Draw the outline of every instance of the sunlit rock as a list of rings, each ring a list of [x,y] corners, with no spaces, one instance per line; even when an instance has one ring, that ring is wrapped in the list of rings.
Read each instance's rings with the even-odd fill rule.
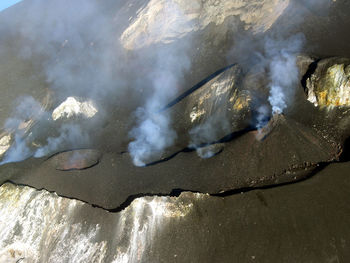
[[[74,215],[85,206],[82,202],[59,197],[55,194],[50,193],[46,191],[40,191],[27,187],[18,187],[11,184],[5,184],[0,187],[0,207],[1,211],[0,218],[0,259],[6,262],[103,262],[106,252],[106,242],[102,240],[98,241],[95,239],[100,230],[99,224],[94,224],[86,225],[86,221],[80,222],[74,220]]]
[[[246,129],[251,124],[252,100],[252,95],[251,90],[245,88],[243,84],[244,74],[238,65],[233,65],[215,74],[206,80],[204,84],[184,93],[169,103],[165,110],[169,111],[173,119],[173,123],[176,123],[175,129],[177,134],[177,138],[174,144],[175,146],[168,149],[161,154],[155,154],[147,159],[145,163],[151,163],[163,159],[177,151],[182,150],[186,147],[195,148],[214,143],[229,135],[234,132]],[[215,154],[211,154],[206,148],[198,151],[200,156],[213,156],[222,150],[214,150]]]
[[[39,191],[29,187],[16,186],[7,182],[0,187],[0,251],[0,262],[102,262],[142,262],[147,262],[146,257],[158,235],[166,225],[186,217],[193,209],[193,202],[206,196],[199,194],[185,193],[178,197],[147,197],[136,199],[124,210],[118,213],[111,213],[101,209],[94,208],[80,201],[61,197],[43,190]]]
[[[3,136],[0,139],[0,159],[3,156],[10,147],[11,145],[11,138],[12,138],[11,134],[6,133],[1,135]]]
[[[79,117],[81,116],[85,118],[92,118],[98,111],[96,107],[92,101],[90,100],[81,102],[74,97],[68,97],[65,101],[60,104],[53,112],[52,115],[52,119],[56,121],[56,120],[63,119],[69,119],[73,117]]]
[[[261,0],[252,2],[241,0],[237,1],[211,0],[202,1],[198,0],[193,1],[175,0],[170,1],[160,0],[152,0],[144,7],[137,11],[137,16],[131,20],[131,23],[121,36],[121,40],[124,47],[128,49],[136,49],[156,43],[169,43],[185,36],[190,32],[201,30],[210,24],[221,25],[227,17],[234,16],[239,17],[240,21],[244,23],[246,29],[250,29],[256,32],[263,32],[269,29],[283,12],[289,4],[289,0],[277,1],[279,0]]]
[[[151,245],[156,237],[156,234],[162,231],[162,228],[166,226],[169,220],[174,220],[182,218],[191,212],[193,205],[192,203],[187,201],[186,203],[180,201],[176,198],[163,197],[151,198],[136,199],[127,209],[122,212],[121,217],[118,223],[118,229],[122,235],[118,236],[120,244],[123,239],[127,241],[126,246],[122,246],[117,249],[119,253],[114,263],[142,262]]]
[[[311,76],[307,79],[306,84],[308,100],[316,106],[323,107],[335,107],[350,106],[350,63],[348,60],[340,59],[326,59],[319,62],[315,71]]]
[[[189,120],[190,125],[190,129],[189,133],[191,138],[190,144],[196,145],[210,143],[214,142],[235,131],[246,128],[250,120],[251,105],[252,95],[250,90],[244,89],[242,84],[243,74],[239,66],[233,66],[211,80],[186,98],[183,103],[186,103],[183,113],[185,117]]]

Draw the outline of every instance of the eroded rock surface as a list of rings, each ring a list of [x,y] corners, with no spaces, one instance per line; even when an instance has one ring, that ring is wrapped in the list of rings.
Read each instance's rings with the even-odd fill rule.
[[[168,154],[151,160],[148,167],[141,168],[133,166],[130,156],[127,152],[121,153],[115,152],[103,153],[103,160],[94,154],[80,158],[75,162],[71,162],[75,152],[61,153],[47,162],[41,163],[36,169],[27,169],[23,172],[12,168],[16,164],[10,164],[1,168],[7,175],[2,178],[10,178],[15,182],[55,191],[64,196],[71,196],[107,208],[117,207],[124,203],[128,197],[142,193],[157,193],[168,194],[174,189],[188,189],[205,193],[215,193],[249,187],[264,186],[298,180],[307,176],[322,163],[332,162],[338,160],[342,151],[342,139],[330,130],[330,124],[323,119],[323,114],[316,110],[309,112],[310,118],[316,120],[299,122],[299,115],[275,115],[267,126],[258,131],[252,131],[253,118],[255,96],[260,88],[251,81],[245,80],[251,76],[243,74],[238,65],[228,68],[205,84],[164,110],[171,111],[177,123],[178,142],[168,150]],[[301,105],[309,105],[305,98],[300,95]],[[65,173],[61,170],[76,170],[69,173]],[[80,188],[71,188],[78,183]],[[28,165],[34,160],[26,160]],[[98,160],[100,165],[93,166]],[[91,169],[78,170],[87,167]]]
[[[119,263],[128,262],[146,262],[144,255],[151,249],[153,240],[158,235],[162,228],[167,226],[171,222],[175,222],[184,218],[191,213],[193,206],[192,201],[203,197],[199,195],[193,195],[189,198],[148,197],[135,200],[130,206],[120,213],[110,213],[101,209],[94,208],[80,201],[60,197],[55,194],[44,191],[40,191],[27,187],[19,187],[8,183],[0,186],[0,208],[2,212],[0,216],[0,261],[5,262],[113,262]]]
[[[166,44],[183,37],[192,32],[202,30],[210,24],[220,25],[224,23],[225,19],[231,16],[237,16],[245,25],[245,29],[251,29],[256,32],[263,32],[269,29],[272,24],[277,20],[289,4],[289,0],[278,1],[274,0],[249,2],[241,0],[237,1],[227,1],[223,0],[213,1],[201,1],[197,0],[189,2],[180,0],[168,1],[163,1],[152,0],[146,6],[139,9],[135,18],[131,17],[132,19],[131,23],[121,36],[121,40],[125,48],[130,49],[135,49],[161,42]]]
[[[4,262],[70,262],[203,262],[231,262],[235,260],[242,262],[282,262],[286,261],[299,262],[346,262],[350,260],[349,243],[349,233],[350,212],[348,201],[350,187],[348,177],[349,163],[330,165],[319,174],[308,180],[294,184],[262,190],[256,190],[245,193],[223,197],[213,197],[201,194],[183,193],[178,197],[145,197],[136,199],[124,211],[113,213],[91,206],[82,202],[61,197],[43,190],[39,191],[32,188],[5,184],[0,187],[0,259]]]
[[[306,84],[308,100],[316,106],[323,107],[350,107],[350,62],[348,59],[334,58],[329,59],[321,60],[317,65],[315,72],[307,79]]]

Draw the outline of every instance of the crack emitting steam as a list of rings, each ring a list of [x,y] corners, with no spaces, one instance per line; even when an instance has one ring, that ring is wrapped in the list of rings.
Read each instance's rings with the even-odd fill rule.
[[[268,64],[269,72],[270,88],[268,100],[272,109],[272,114],[278,114],[283,113],[289,102],[292,100],[295,90],[294,86],[297,84],[299,71],[296,62],[297,54],[301,49],[303,41],[303,35],[297,35],[283,41],[278,41],[268,38],[265,44],[265,49],[267,56],[269,59],[269,66]]]
[[[26,96],[18,99],[16,108],[11,115],[13,115],[5,121],[4,129],[6,136],[10,136],[9,144],[12,144],[5,153],[0,165],[8,163],[22,161],[32,156],[39,158],[51,153],[65,146],[70,147],[86,143],[89,138],[87,133],[83,131],[81,127],[77,124],[68,123],[64,123],[58,126],[56,131],[59,134],[55,137],[52,136],[46,138],[45,131],[48,127],[53,127],[56,125],[52,119],[49,112],[45,110],[43,106],[31,96]],[[43,137],[47,139],[43,146],[39,146],[35,142],[39,137]]]
[[[184,75],[184,71],[190,68],[190,61],[186,53],[190,43],[188,39],[182,39],[165,46],[157,46],[155,52],[155,63],[149,66],[152,68],[149,74],[151,94],[149,98],[147,98],[144,106],[137,109],[135,114],[137,119],[137,126],[132,129],[129,135],[134,139],[129,145],[128,149],[135,166],[142,166],[146,165],[149,158],[161,155],[165,149],[173,144],[177,136],[175,131],[172,128],[171,117],[169,112],[160,110],[168,103],[168,101],[176,95]],[[168,23],[167,29],[171,31],[176,30],[179,25],[183,23],[182,13],[177,4],[167,0],[162,23]],[[151,30],[157,30],[156,27]]]
[[[137,109],[135,114],[139,124],[131,130],[130,135],[134,140],[130,143],[128,148],[134,164],[137,166],[144,166],[149,158],[157,154],[161,154],[164,149],[172,145],[177,137],[176,132],[173,130],[169,111],[159,111],[177,92],[180,81],[183,71],[189,67],[189,61],[185,55],[182,54],[183,50],[169,49],[169,52],[159,52],[155,67],[155,71],[151,73],[152,94],[147,100],[145,106]]]
[[[45,156],[55,151],[64,145],[68,144],[70,145],[74,145],[78,142],[80,143],[87,142],[89,137],[88,136],[81,128],[79,125],[73,124],[63,124],[59,129],[59,136],[57,137],[51,137],[47,138],[47,144],[42,147],[41,147],[35,151],[34,156],[36,158],[44,157]]]
[[[269,83],[268,84],[269,94],[268,99],[269,107],[267,102],[257,107],[256,127],[259,131],[264,127],[271,116],[275,114],[282,114],[288,106],[292,104],[299,76],[299,70],[297,64],[297,56],[301,49],[304,42],[304,34],[297,34],[288,38],[282,39],[278,38],[266,37],[264,40],[264,54],[260,56],[262,67],[268,74]]]
[[[26,135],[34,123],[38,121],[45,113],[40,103],[30,96],[24,96],[17,99],[17,105],[14,110],[11,117],[6,120],[4,126],[4,130],[13,137],[13,142],[11,146],[7,151],[3,159],[0,163],[0,165],[11,162],[16,162],[21,161],[31,156],[31,151],[28,145],[31,137]]]

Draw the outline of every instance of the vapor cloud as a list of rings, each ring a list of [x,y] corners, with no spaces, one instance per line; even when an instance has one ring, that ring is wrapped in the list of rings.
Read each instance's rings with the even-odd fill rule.
[[[268,66],[270,83],[269,84],[270,91],[268,100],[272,109],[272,114],[278,114],[283,113],[288,104],[293,98],[295,90],[295,86],[297,85],[299,71],[296,62],[297,55],[300,51],[304,40],[303,35],[299,34],[284,40],[278,40],[267,38],[265,45],[265,49],[269,62]]]
[[[166,111],[160,111],[176,94],[183,79],[185,71],[189,69],[190,65],[190,60],[187,54],[190,44],[190,40],[185,39],[180,40],[168,45],[156,47],[155,61],[148,75],[150,82],[150,97],[146,99],[145,105],[136,111],[137,125],[130,131],[130,136],[133,140],[129,145],[128,149],[133,161],[136,166],[143,166],[149,162],[152,157],[161,155],[166,148],[172,145],[177,137],[176,133],[172,127],[172,123],[170,113]],[[177,23],[182,23],[181,16],[184,15],[175,2],[167,1],[163,24],[172,22],[171,26],[169,30],[178,27]],[[176,19],[172,18],[176,15]],[[152,29],[157,31],[157,28]]]
[[[281,22],[273,27],[265,34],[257,35],[245,34],[236,43],[231,52],[230,56],[242,63],[243,67],[254,67],[255,72],[263,72],[267,77],[268,81],[267,85],[268,93],[267,101],[262,101],[263,95],[256,101],[255,106],[256,117],[255,115],[256,128],[259,130],[266,125],[267,121],[272,115],[284,113],[288,106],[292,105],[296,89],[299,79],[299,71],[297,65],[297,55],[301,53],[306,41],[305,37],[302,33],[298,33],[297,30],[302,24],[307,13],[310,11],[317,15],[326,14],[331,1],[327,0],[315,1],[317,0],[300,0],[290,3],[285,11],[288,16],[293,17],[293,21]]]
[[[80,126],[76,124],[72,124],[66,123],[57,128],[58,136],[56,137],[47,137],[45,146],[36,146],[33,144],[41,135],[39,131],[47,129],[50,125],[54,125],[54,122],[51,117],[51,113],[44,110],[40,103],[30,96],[26,96],[18,99],[17,104],[11,117],[5,121],[4,130],[13,137],[11,146],[6,152],[0,165],[12,162],[18,162],[33,156],[39,158],[52,153],[58,150],[63,150],[64,146],[69,148],[86,143],[89,139],[88,134],[82,130]],[[33,128],[38,125],[37,129]]]
[[[71,147],[77,144],[78,141],[80,143],[87,142],[89,138],[87,134],[83,131],[79,125],[71,124],[65,124],[60,127],[59,132],[60,135],[57,137],[51,137],[47,138],[47,143],[45,146],[41,147],[35,151],[34,156],[36,158],[44,157],[45,156],[49,154],[50,154],[58,149],[62,148],[62,146]]]
[[[21,161],[31,156],[31,150],[28,144],[30,143],[31,137],[27,135],[28,132],[33,124],[43,117],[45,113],[41,106],[42,105],[31,96],[25,96],[17,99],[15,108],[10,118],[6,119],[4,126],[4,130],[13,137],[13,141],[11,146],[6,153],[3,159],[0,163],[0,165],[11,162],[16,162]]]

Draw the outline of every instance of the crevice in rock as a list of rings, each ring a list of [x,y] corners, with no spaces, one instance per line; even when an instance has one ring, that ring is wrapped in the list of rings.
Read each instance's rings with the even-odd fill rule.
[[[233,132],[227,135],[216,141],[214,141],[209,143],[205,143],[191,147],[189,146],[182,149],[164,158],[146,164],[145,167],[156,165],[160,163],[168,161],[175,157],[179,154],[183,152],[183,153],[187,153],[195,151],[198,148],[206,147],[214,144],[225,143],[229,142],[240,137],[246,133],[257,129],[256,128],[255,126],[250,126],[246,128],[238,131]]]
[[[340,162],[346,162],[350,161],[350,137],[349,137],[344,141],[343,150],[343,151],[340,157]]]
[[[326,168],[330,163],[321,163],[317,164],[317,165],[311,173],[306,176],[295,179],[297,180],[276,184],[272,184],[263,186],[249,187],[234,189],[225,191],[215,194],[210,194],[210,196],[222,197],[226,197],[238,194],[246,193],[251,191],[258,190],[265,190],[292,184],[308,180]]]
[[[232,64],[230,65],[218,70],[189,89],[176,98],[170,102],[159,111],[160,112],[164,111],[178,103],[185,98],[195,91],[200,88],[207,83],[213,79],[217,76],[225,71],[230,68],[236,65],[237,64]]]
[[[8,183],[18,186],[27,187],[34,189],[38,191],[46,191],[52,194],[55,194],[60,197],[65,198],[72,200],[79,201],[92,207],[101,209],[107,212],[113,213],[117,213],[121,212],[131,205],[133,201],[139,198],[150,197],[179,197],[183,193],[187,192],[188,193],[200,194],[207,195],[213,197],[222,198],[245,193],[256,190],[262,190],[271,189],[300,182],[307,180],[311,178],[320,172],[327,167],[331,163],[318,163],[316,167],[310,174],[301,178],[297,178],[295,181],[291,181],[277,184],[273,184],[262,186],[251,187],[247,187],[223,191],[218,193],[208,193],[192,190],[177,188],[172,189],[169,193],[140,193],[128,196],[125,201],[115,208],[111,208],[109,209],[96,204],[90,203],[84,200],[63,195],[59,195],[54,191],[50,191],[44,188],[39,189],[29,185],[25,184],[19,184],[14,182],[10,180],[5,181],[2,185]]]
[[[307,81],[315,72],[317,68],[318,64],[321,60],[322,59],[318,59],[316,60],[310,64],[306,72],[302,78],[301,80],[301,84],[304,90],[305,94],[307,94]]]

